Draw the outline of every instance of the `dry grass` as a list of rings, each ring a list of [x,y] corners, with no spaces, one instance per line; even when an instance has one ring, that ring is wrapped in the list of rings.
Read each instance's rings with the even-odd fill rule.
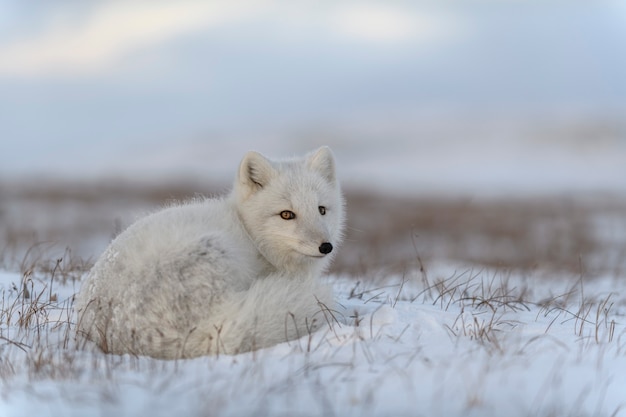
[[[592,350],[597,353],[598,369],[605,369],[601,362],[626,356],[625,301],[610,292],[589,292],[586,285],[598,275],[623,278],[626,272],[626,199],[605,196],[481,199],[424,196],[414,199],[374,196],[347,190],[348,224],[346,240],[333,267],[333,272],[352,277],[344,302],[358,304],[365,310],[348,312],[342,317],[325,307],[323,311],[331,330],[291,342],[292,353],[281,361],[295,364],[294,369],[274,379],[275,372],[255,351],[250,362],[237,358],[223,368],[219,359],[207,359],[204,373],[216,379],[199,386],[190,378],[190,391],[208,403],[217,414],[228,402],[229,395],[266,386],[268,395],[293,389],[295,380],[309,379],[326,415],[333,414],[333,389],[355,380],[355,369],[368,366],[379,374],[368,381],[361,399],[364,412],[371,411],[383,382],[401,379],[409,389],[415,382],[405,370],[419,367],[433,382],[482,355],[487,369],[477,372],[465,393],[468,411],[477,410],[491,398],[483,381],[493,380],[498,365],[511,368],[536,354],[554,349],[561,352],[577,351],[582,359]],[[119,388],[134,370],[149,376],[140,380],[157,399],[186,364],[155,361],[135,357],[97,354],[78,350],[74,340],[73,298],[58,292],[61,286],[78,288],[80,278],[112,238],[137,217],[172,200],[221,192],[222,188],[174,184],[157,187],[114,185],[109,186],[32,184],[0,185],[0,269],[20,270],[21,281],[0,294],[0,397],[19,380],[29,383],[43,380],[70,381],[102,389],[90,393],[65,391],[69,403],[115,403],[120,397]],[[405,309],[407,304],[441,312],[443,337],[469,349],[451,363],[439,364],[427,351],[427,342],[416,336],[412,324],[389,332],[387,326],[375,324],[378,308]],[[528,415],[577,415],[579,404],[575,401],[565,410],[553,408],[548,396],[561,375],[558,362],[543,381]],[[531,277],[536,280],[539,271],[547,277],[567,277],[565,288],[554,278],[556,293],[535,294]],[[440,261],[474,266],[445,275],[432,273],[433,265]],[[544,333],[525,338],[514,332],[525,323],[545,323]],[[577,341],[568,346],[551,334],[553,328],[566,325]],[[626,408],[604,409],[601,396],[597,406],[608,415],[619,415]],[[397,344],[390,352],[382,351],[376,343],[389,340]],[[340,326],[336,321],[346,321],[353,326]],[[164,386],[148,386],[151,379]]]
[[[348,194],[349,214],[348,241],[339,260],[334,268],[350,273],[358,264],[364,271],[383,266],[396,272],[419,267],[420,260],[427,261],[435,259],[452,260],[493,267],[529,270],[538,269],[573,272],[579,271],[582,259],[588,274],[606,273],[608,267],[617,274],[625,269],[626,242],[624,234],[610,239],[603,235],[626,229],[626,201],[612,198],[571,198],[465,199],[439,198],[399,199],[374,198],[366,195]]]
[[[423,261],[422,268],[402,276],[400,281],[377,285],[378,280],[363,275],[364,281],[355,281],[345,295],[365,310],[342,318],[351,326],[338,324],[336,313],[321,305],[330,329],[320,335],[309,332],[304,338],[290,342],[291,355],[280,360],[299,364],[286,377],[274,378],[262,355],[252,352],[250,363],[242,358],[233,358],[219,385],[193,386],[192,390],[211,403],[215,410],[228,409],[224,399],[246,381],[267,387],[267,396],[289,393],[297,381],[316,381],[316,393],[326,416],[334,411],[333,394],[326,385],[337,386],[337,381],[352,380],[356,369],[370,367],[378,373],[360,399],[364,412],[382,401],[378,393],[383,381],[400,378],[409,389],[414,381],[406,369],[422,367],[432,375],[438,365],[422,350],[423,342],[416,338],[409,326],[389,332],[384,322],[377,322],[377,312],[386,309],[407,309],[406,305],[431,306],[444,313],[444,327],[453,342],[468,349],[464,354],[473,358],[486,356],[485,369],[466,390],[466,412],[479,410],[492,399],[483,382],[499,366],[508,366],[532,356],[537,349],[545,349],[552,325],[571,324],[570,333],[578,338],[576,345],[566,345],[554,337],[554,349],[565,352],[578,349],[582,357],[598,346],[598,361],[609,361],[613,354],[620,357],[626,354],[626,335],[623,324],[616,322],[624,313],[615,313],[614,294],[588,294],[585,276],[574,278],[567,289],[549,297],[537,298],[532,289],[532,281],[521,281],[507,268],[481,268],[460,270],[446,276],[431,274],[428,261]],[[51,259],[33,248],[22,264],[22,281],[4,292],[0,304],[0,329],[11,329],[11,333],[0,333],[0,386],[9,387],[17,380],[26,378],[33,385],[39,381],[66,381],[102,387],[91,403],[119,401],[119,384],[128,384],[129,371],[149,376],[139,379],[141,385],[152,379],[161,382],[141,388],[154,391],[155,398],[168,388],[160,385],[183,377],[178,369],[186,363],[154,361],[136,357],[96,354],[78,350],[73,338],[74,320],[71,309],[73,299],[58,297],[55,287],[72,285],[84,271],[85,264],[67,252],[65,258]],[[514,330],[525,323],[518,320],[546,322],[545,334],[521,340]],[[539,394],[529,415],[552,415],[553,402]],[[77,404],[95,394],[67,391],[65,401]],[[220,375],[219,357],[205,362],[207,375]],[[547,374],[545,383],[560,385],[557,367]],[[386,353],[377,346],[390,340],[399,347]],[[619,415],[621,408],[608,409],[599,401],[598,410]],[[462,357],[440,369],[459,366]],[[577,415],[578,406],[572,406],[565,415]],[[624,311],[623,296],[619,301],[619,311]],[[548,385],[542,392],[551,392]]]
[[[348,220],[346,241],[331,271],[359,279],[349,296],[367,302],[376,301],[389,289],[384,277],[416,271],[417,276],[410,279],[421,284],[424,290],[410,301],[421,300],[446,310],[452,306],[484,312],[468,320],[462,313],[450,329],[454,335],[468,336],[498,348],[498,330],[511,325],[502,318],[507,311],[528,310],[528,288],[509,287],[508,278],[512,271],[549,271],[582,277],[567,293],[536,302],[544,315],[558,311],[572,319],[579,335],[592,326],[596,341],[606,337],[614,339],[615,322],[609,319],[612,306],[611,298],[584,299],[583,279],[606,273],[621,276],[626,267],[626,234],[611,234],[616,230],[626,230],[626,200],[598,196],[506,199],[483,199],[428,197],[409,199],[368,195],[347,191]],[[11,186],[0,184],[0,219],[0,267],[19,270],[23,277],[13,302],[8,305],[3,297],[1,322],[6,323],[17,319],[25,332],[17,337],[2,336],[6,343],[21,344],[51,310],[64,311],[64,326],[69,327],[70,300],[59,300],[54,289],[56,284],[75,285],[113,236],[137,217],[172,200],[189,198],[199,193],[210,194],[217,189],[202,189],[193,185],[150,187],[115,185],[85,186],[73,185]],[[476,269],[446,277],[430,278],[426,266],[437,260],[475,265]],[[575,311],[568,310],[574,296],[580,296],[580,307]],[[394,305],[403,293],[404,280],[399,284],[392,284],[397,292]],[[488,279],[484,278],[482,268],[500,271]],[[35,291],[34,280],[44,285],[42,290]]]
[[[359,276],[396,273],[420,267],[420,263],[439,259],[465,262],[492,267],[529,270],[537,269],[578,273],[582,264],[588,276],[609,273],[618,275],[626,269],[626,235],[619,230],[626,230],[626,199],[602,195],[558,196],[539,198],[450,198],[427,196],[412,199],[364,194],[347,190],[348,223],[346,241],[334,263],[333,272]],[[83,258],[87,264],[100,254],[110,239],[138,217],[173,200],[189,198],[199,194],[209,195],[223,192],[227,187],[209,187],[190,184],[175,184],[159,186],[49,184],[12,186],[0,184],[0,266],[13,267],[23,262],[25,252],[34,245],[54,258],[64,257],[65,248],[71,248],[74,257]]]

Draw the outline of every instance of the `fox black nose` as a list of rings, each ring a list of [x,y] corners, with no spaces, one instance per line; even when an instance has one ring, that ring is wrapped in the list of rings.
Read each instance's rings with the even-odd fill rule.
[[[329,253],[333,250],[333,246],[332,244],[328,242],[323,242],[319,247],[319,249],[320,253],[324,254],[328,254]]]

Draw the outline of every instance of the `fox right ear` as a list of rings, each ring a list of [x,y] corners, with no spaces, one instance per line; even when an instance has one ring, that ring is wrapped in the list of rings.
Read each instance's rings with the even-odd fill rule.
[[[250,151],[244,157],[239,167],[238,180],[238,184],[246,190],[245,194],[248,196],[261,189],[268,184],[275,171],[270,161],[258,152]]]
[[[335,172],[335,166],[334,157],[332,152],[328,146],[323,146],[319,148],[319,149],[308,155],[307,162],[308,166],[312,169],[318,172],[324,176],[329,182],[333,183],[336,181]]]

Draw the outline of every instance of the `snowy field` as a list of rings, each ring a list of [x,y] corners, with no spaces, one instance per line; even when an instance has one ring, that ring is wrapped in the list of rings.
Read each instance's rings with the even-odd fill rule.
[[[250,353],[170,362],[140,357],[107,355],[75,341],[73,331],[76,318],[71,306],[81,279],[111,237],[139,214],[170,198],[190,194],[188,189],[165,191],[143,187],[143,192],[96,188],[93,195],[79,188],[68,193],[67,188],[9,194],[1,208],[4,217],[0,280],[0,416],[213,416],[268,415],[339,416],[626,416],[626,219],[623,200],[615,199],[477,199],[470,201],[455,198],[403,199],[348,193],[348,236],[328,279],[335,285],[337,309],[324,330],[284,344]]]
[[[76,346],[72,302],[82,277],[110,239],[138,217],[176,198],[215,193],[228,187],[200,181],[174,186],[159,180],[128,185],[99,183],[0,183],[0,347],[0,417],[36,416],[296,416],[626,416],[626,206],[618,166],[603,171],[600,158],[589,160],[588,168],[566,170],[572,187],[577,188],[591,170],[605,179],[605,191],[569,190],[549,181],[536,193],[455,193],[443,177],[441,188],[450,194],[431,195],[416,185],[407,184],[403,195],[397,187],[401,173],[394,174],[394,158],[378,165],[383,183],[369,195],[362,190],[367,182],[354,168],[360,161],[339,155],[339,168],[345,178],[362,187],[348,187],[347,237],[328,278],[334,285],[338,306],[326,329],[291,342],[247,354],[168,362],[141,357],[105,355],[86,346]],[[537,179],[512,166],[510,174],[531,191]],[[498,172],[486,170],[466,174],[466,180],[499,180]],[[462,172],[454,170],[455,181],[463,178]]]
[[[539,2],[465,1],[437,2],[289,2],[262,0],[242,3],[186,0],[178,2],[55,2],[42,7],[23,2],[0,2],[0,271],[0,417],[45,416],[443,416],[626,416],[626,59],[625,7],[622,3],[548,0]],[[104,354],[74,340],[73,297],[87,271],[113,237],[139,217],[174,200],[222,193],[229,188],[244,152],[254,149],[272,158],[299,155],[326,144],[335,152],[338,174],[347,196],[347,235],[327,278],[334,284],[337,306],[325,329],[284,344],[246,354],[171,361]]]
[[[113,236],[138,217],[174,198],[186,198],[197,192],[210,194],[221,188],[193,183],[181,188],[145,183],[127,187],[108,184],[5,183],[0,189],[0,313],[0,416],[239,416],[244,415],[275,416],[626,416],[626,206],[619,191],[622,178],[613,178],[613,193],[555,193],[551,196],[407,195],[403,197],[348,191],[348,235],[328,278],[334,285],[338,306],[326,329],[291,342],[246,354],[169,362],[140,357],[107,355],[76,342],[73,332],[76,319],[71,307],[82,277]],[[534,179],[520,176],[530,186]]]
[[[301,339],[252,353],[169,362],[139,357],[106,355],[89,349],[77,349],[71,330],[75,319],[70,308],[81,274],[67,269],[62,260],[49,271],[31,271],[27,274],[0,273],[1,302],[0,329],[0,408],[3,416],[121,416],[140,415],[163,416],[317,415],[332,416],[617,416],[626,414],[626,284],[623,275],[592,278],[566,276],[562,277],[459,265],[436,265],[375,281],[332,275],[338,304],[335,322],[319,333],[303,335]]]

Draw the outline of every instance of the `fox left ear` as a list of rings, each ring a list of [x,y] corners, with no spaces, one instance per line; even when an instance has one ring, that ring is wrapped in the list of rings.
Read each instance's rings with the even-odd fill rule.
[[[307,156],[307,166],[311,169],[316,171],[322,175],[327,180],[333,184],[336,180],[334,155],[328,146],[324,146]]]
[[[244,157],[240,164],[238,176],[238,183],[240,188],[243,192],[244,197],[246,198],[261,189],[269,183],[275,172],[274,168],[269,160],[262,155],[253,151],[249,151]]]

